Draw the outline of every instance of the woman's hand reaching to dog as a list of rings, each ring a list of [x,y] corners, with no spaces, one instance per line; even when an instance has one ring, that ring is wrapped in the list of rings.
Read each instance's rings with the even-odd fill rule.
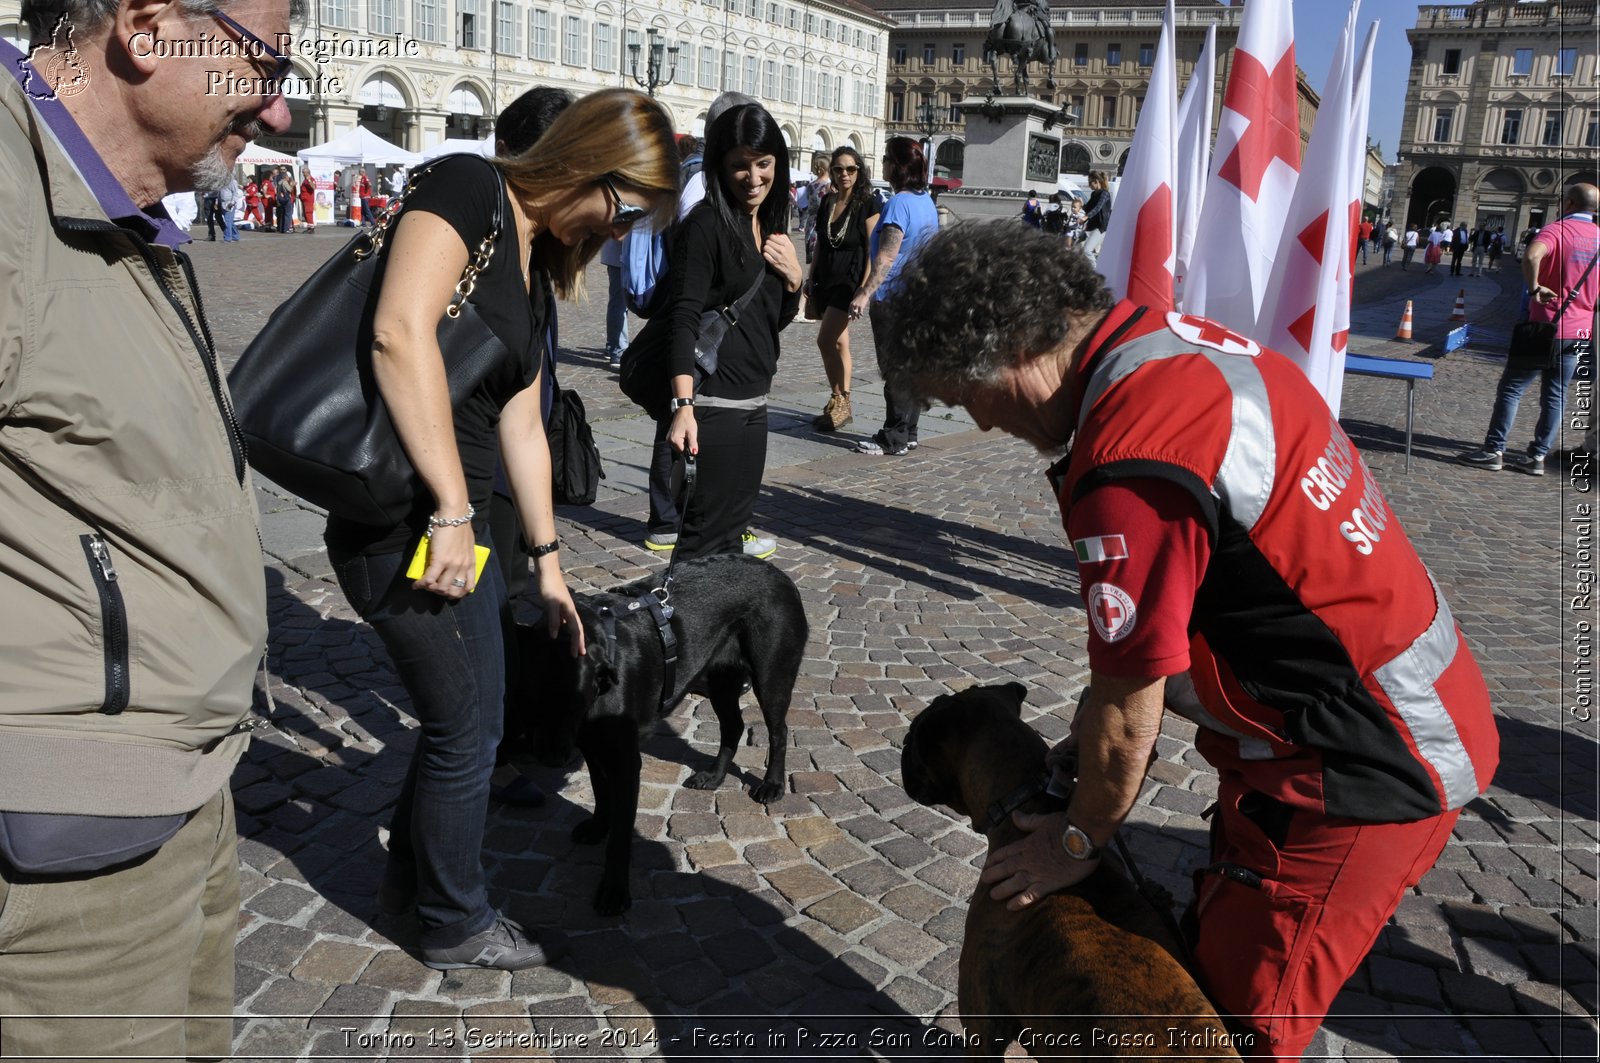
[[[586,651],[584,629],[571,594],[560,571],[553,566],[540,566],[538,577],[538,590],[543,606],[543,613],[549,636],[553,639],[560,635],[562,626],[566,626],[571,645],[571,653],[574,658],[584,655]]]

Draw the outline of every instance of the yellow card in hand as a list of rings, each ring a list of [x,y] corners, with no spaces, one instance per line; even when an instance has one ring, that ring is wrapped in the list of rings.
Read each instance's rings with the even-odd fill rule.
[[[427,569],[430,538],[423,536],[406,571],[407,578],[415,580],[423,576]],[[474,591],[477,582],[481,580],[483,570],[491,552],[490,547],[475,545],[475,568]]]

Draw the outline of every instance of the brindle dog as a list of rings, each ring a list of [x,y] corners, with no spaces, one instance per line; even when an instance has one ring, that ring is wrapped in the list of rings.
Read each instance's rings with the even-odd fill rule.
[[[967,1030],[969,1058],[1001,1058],[1012,1040],[1039,1056],[1158,1056],[1237,1059],[1234,1042],[1210,1003],[1178,958],[1180,947],[1158,912],[1108,859],[1082,883],[1050,895],[1015,913],[989,897],[990,886],[980,884],[970,902],[959,968],[958,1004]],[[925,805],[944,804],[986,830],[991,852],[1023,836],[1006,813],[994,824],[988,810],[1027,790],[1028,780],[1045,778],[1046,744],[1019,716],[1026,688],[1011,683],[941,696],[914,719],[902,750],[902,783],[909,796]],[[1042,793],[1021,803],[1020,810],[1036,814],[1061,808],[1061,801]]]

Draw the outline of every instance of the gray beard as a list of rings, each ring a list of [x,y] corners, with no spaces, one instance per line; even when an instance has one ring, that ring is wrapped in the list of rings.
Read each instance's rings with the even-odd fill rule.
[[[190,173],[196,190],[203,192],[219,191],[227,186],[232,177],[232,169],[223,158],[220,145],[214,145],[204,156],[191,167]]]
[[[191,167],[190,173],[195,189],[202,192],[219,191],[225,188],[233,177],[233,168],[223,159],[220,139],[204,156]],[[253,119],[241,125],[230,127],[224,135],[238,132],[251,142],[266,130],[258,119]]]

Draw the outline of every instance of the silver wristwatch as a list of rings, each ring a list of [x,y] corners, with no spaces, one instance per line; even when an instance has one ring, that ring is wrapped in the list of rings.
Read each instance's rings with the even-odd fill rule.
[[[686,407],[692,407],[695,403],[694,397],[684,398],[673,397],[669,402],[669,412],[674,413],[680,409]]]
[[[1063,831],[1061,838],[1062,848],[1069,857],[1075,860],[1086,861],[1097,859],[1100,854],[1100,849],[1085,831],[1069,822]]]

